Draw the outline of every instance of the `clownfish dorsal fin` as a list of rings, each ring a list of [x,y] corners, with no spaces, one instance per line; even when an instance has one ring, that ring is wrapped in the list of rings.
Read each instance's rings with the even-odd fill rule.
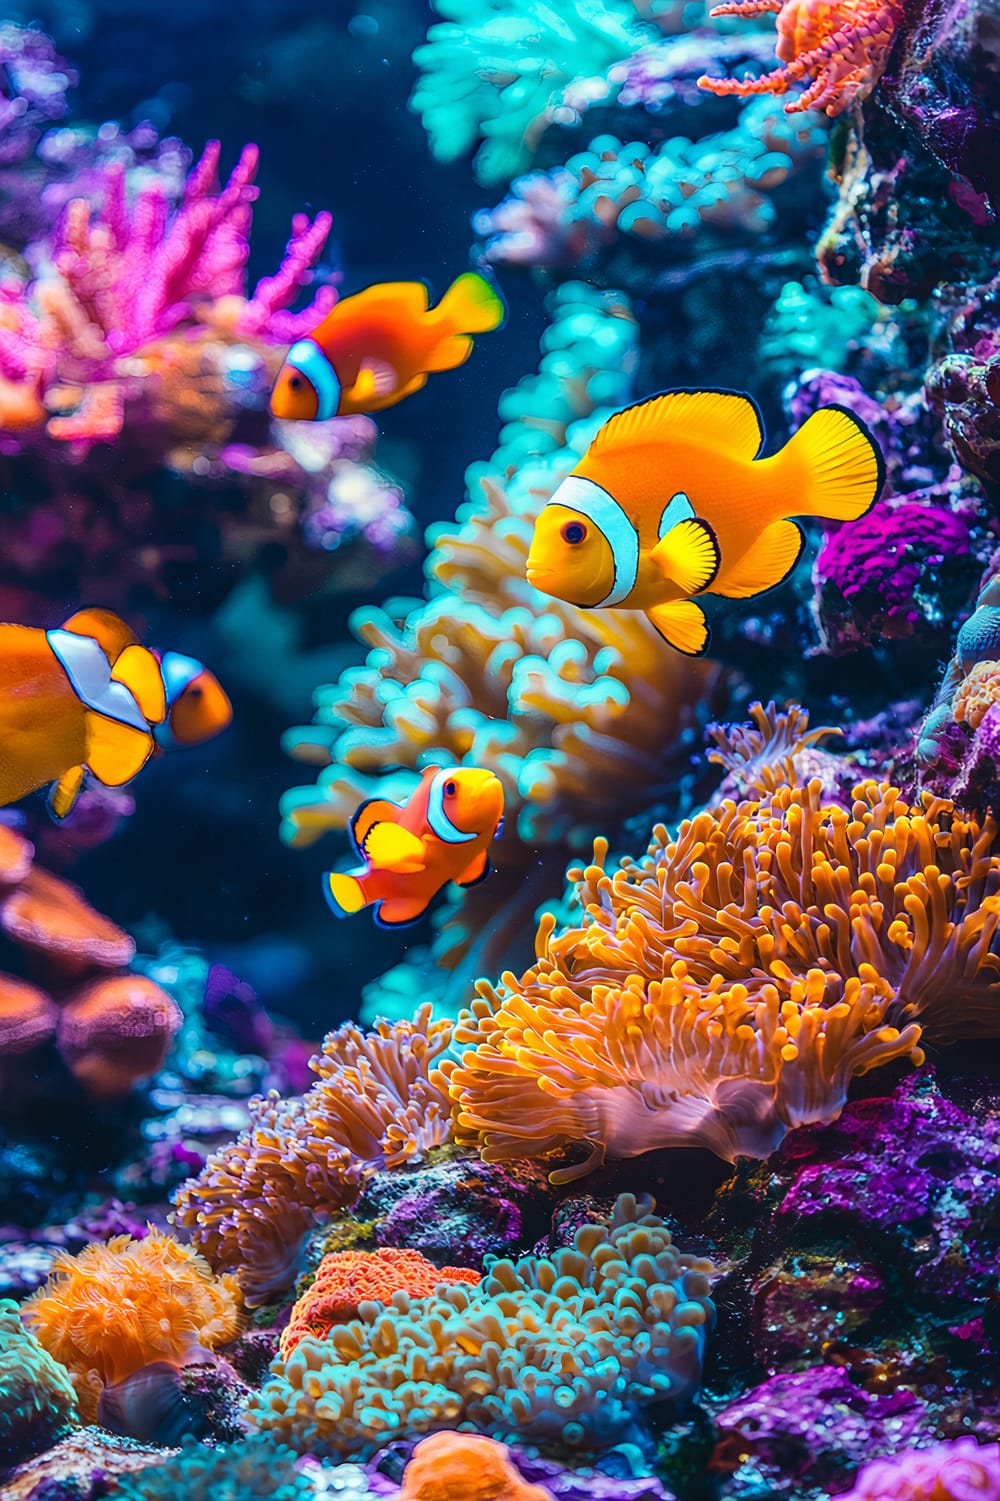
[[[166,714],[166,697],[160,665],[156,658],[148,649],[137,644],[131,644],[126,647],[115,660],[111,672],[111,679],[121,683],[130,690],[144,717],[150,724],[162,724]]]
[[[129,626],[112,611],[101,608],[86,608],[77,612],[62,624],[62,629],[77,635],[90,637],[98,642],[110,662],[114,664],[126,647],[137,644],[138,639]]]
[[[758,455],[765,440],[759,409],[749,396],[729,390],[675,390],[650,398],[625,409],[608,420],[595,437],[588,452],[606,457],[616,448],[664,444],[680,441],[704,445],[708,452],[720,452],[749,461]]]
[[[82,766],[77,766],[68,770],[51,788],[48,799],[49,810],[55,819],[62,820],[70,813],[83,786],[86,769]]]

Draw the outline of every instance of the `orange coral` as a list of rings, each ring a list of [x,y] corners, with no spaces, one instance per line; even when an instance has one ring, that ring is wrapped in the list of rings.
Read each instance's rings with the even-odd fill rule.
[[[55,1005],[40,989],[5,974],[0,974],[0,1065],[6,1056],[31,1050],[49,1039],[55,1031],[57,1013]]]
[[[403,1477],[398,1501],[551,1501],[551,1491],[524,1481],[510,1460],[506,1446],[486,1436],[446,1430],[423,1439],[416,1445]]]
[[[439,1285],[459,1283],[478,1284],[482,1275],[473,1269],[454,1267],[437,1267],[416,1251],[389,1247],[370,1252],[349,1251],[326,1254],[320,1263],[313,1283],[294,1305],[291,1319],[280,1338],[280,1354],[285,1360],[306,1334],[325,1339],[333,1325],[345,1323],[356,1317],[359,1304],[365,1300],[388,1304],[396,1291],[403,1291],[412,1299],[431,1296]]]
[[[0,926],[15,942],[32,951],[40,952],[49,966],[65,975],[79,974],[90,968],[115,968],[128,964],[135,955],[134,941],[112,922],[89,906],[78,889],[41,867],[33,866],[16,889],[7,895],[0,908]]]
[[[850,809],[824,803],[818,779],[805,786],[754,787],[740,803],[729,800],[684,822],[673,840],[658,826],[646,857],[607,875],[600,846],[593,867],[572,873],[583,921],[556,935],[551,915],[539,925],[536,964],[519,980],[508,972],[497,989],[481,981],[478,999],[456,1026],[456,1041],[473,1049],[439,1070],[451,1089],[459,1131],[479,1139],[486,1160],[535,1155],[576,1142],[590,1148],[587,1162],[554,1175],[563,1182],[612,1157],[630,1156],[667,1144],[702,1144],[725,1157],[768,1154],[790,1127],[839,1115],[852,1077],[898,1057],[920,1062],[920,1031],[936,1038],[1000,1034],[1000,961],[990,950],[1000,925],[1000,865],[994,822],[962,818],[947,801],[926,796],[910,807],[891,786],[862,783]]]
[[[163,1064],[173,1036],[183,1021],[179,1007],[160,987],[142,975],[127,974],[98,979],[72,995],[59,1014],[58,1044],[65,1063],[93,1099],[109,1100],[125,1096],[138,1081],[155,1073]]]
[[[983,661],[974,665],[959,687],[954,699],[953,716],[955,721],[967,723],[972,729],[977,729],[990,708],[1000,700],[1000,661]]]
[[[76,1256],[62,1253],[54,1259],[48,1281],[22,1305],[22,1317],[46,1351],[70,1370],[80,1398],[84,1422],[93,1419],[102,1389],[157,1360],[181,1365],[234,1337],[239,1327],[236,1278],[229,1276],[216,1277],[202,1256],[151,1226],[145,1240],[133,1240],[128,1234],[90,1245]]]
[[[712,8],[711,16],[755,16],[772,13],[777,15],[777,56],[784,65],[760,77],[715,79],[702,75],[698,85],[718,95],[785,94],[790,87],[806,79],[811,80],[802,94],[784,105],[787,113],[817,108],[833,118],[870,93],[885,67],[903,11],[903,0],[729,0]]]
[[[35,849],[30,842],[6,825],[0,823],[0,886],[16,885],[25,880],[31,869]]]

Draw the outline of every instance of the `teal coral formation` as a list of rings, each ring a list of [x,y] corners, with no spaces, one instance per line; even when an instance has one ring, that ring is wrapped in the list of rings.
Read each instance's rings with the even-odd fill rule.
[[[481,182],[489,184],[505,181],[530,163],[537,140],[561,105],[560,89],[582,74],[598,74],[650,38],[630,0],[550,0],[527,10],[515,0],[434,0],[435,8],[444,19],[430,27],[427,42],[416,50],[413,61],[422,72],[409,103],[421,116],[436,157],[447,162],[467,153],[482,139],[474,167]]]
[[[329,1033],[311,1067],[319,1077],[306,1095],[281,1101],[275,1091],[249,1101],[250,1125],[235,1141],[213,1153],[200,1174],[183,1185],[176,1197],[175,1220],[216,1271],[236,1271],[246,1304],[256,1307],[283,1293],[295,1279],[304,1235],[336,1211],[352,1205],[371,1172],[423,1159],[452,1135],[448,1094],[429,1080],[430,1069],[451,1043],[451,1023],[430,1020],[430,1006],[422,1006],[409,1021],[381,1022],[367,1034],[351,1023]]]
[[[314,1455],[365,1454],[389,1438],[415,1437],[443,1428],[467,1425],[502,1440],[529,1439],[572,1449],[598,1449],[637,1437],[644,1409],[655,1403],[683,1401],[698,1389],[706,1337],[715,1317],[709,1290],[710,1263],[677,1252],[650,1199],[621,1195],[606,1224],[587,1224],[577,1231],[572,1247],[514,1261],[489,1258],[481,1285],[440,1288],[432,1298],[412,1300],[398,1292],[390,1304],[363,1303],[355,1320],[333,1328],[325,1339],[305,1335],[287,1361],[276,1360],[269,1383],[251,1400],[247,1416],[252,1425]]]
[[[528,584],[524,570],[534,517],[611,411],[628,402],[636,357],[636,324],[626,299],[572,282],[558,289],[538,371],[500,398],[501,442],[491,461],[468,470],[469,498],[454,522],[431,529],[427,600],[408,610],[366,608],[352,616],[352,627],[371,649],[366,664],[317,692],[314,723],[287,733],[284,746],[298,759],[321,767],[316,784],[294,789],[282,797],[283,837],[298,848],[346,825],[361,800],[374,794],[397,799],[411,792],[417,773],[430,764],[475,765],[494,771],[504,786],[506,816],[490,882],[467,892],[434,952],[437,960],[471,978],[501,963],[539,901],[556,894],[547,884],[560,858],[587,848],[608,823],[649,804],[677,769],[678,748],[696,725],[715,681],[714,668],[679,658],[638,613],[585,611],[541,595]],[[554,853],[548,872],[539,869],[532,847],[542,844]]]
[[[48,1354],[32,1333],[21,1324],[17,1303],[4,1298],[0,1303],[0,1479],[5,1469],[52,1445],[78,1424],[77,1397],[68,1371]]]
[[[244,1441],[210,1449],[189,1440],[176,1455],[164,1463],[151,1465],[117,1480],[113,1492],[118,1501],[193,1501],[250,1501],[259,1497],[263,1501],[303,1501],[317,1493],[308,1470],[298,1466],[298,1457],[292,1449],[255,1435]]]

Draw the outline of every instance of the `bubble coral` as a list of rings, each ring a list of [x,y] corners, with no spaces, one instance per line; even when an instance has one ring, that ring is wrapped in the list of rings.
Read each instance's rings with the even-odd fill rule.
[[[15,1301],[0,1299],[0,1479],[6,1468],[53,1444],[78,1422],[77,1399],[69,1374],[42,1346],[32,1333],[24,1328]]]
[[[590,1150],[586,1161],[557,1171],[556,1182],[576,1178],[604,1161],[669,1145],[705,1145],[724,1158],[768,1155],[792,1127],[837,1118],[852,1078],[900,1057],[921,1063],[920,1032],[939,1039],[1000,1033],[999,962],[990,949],[1000,922],[1000,865],[994,824],[961,817],[948,802],[925,794],[912,807],[888,784],[861,783],[849,808],[824,802],[819,779],[755,790],[683,821],[673,839],[658,825],[646,855],[608,875],[599,846],[592,867],[570,872],[582,919],[558,934],[553,916],[542,916],[536,943],[537,962],[520,978],[506,972],[498,987],[481,981],[473,1007],[459,1017],[455,1038],[467,1051],[441,1068],[455,1102],[458,1135],[478,1139],[486,1161],[531,1156],[578,1142]]]
[[[1000,661],[991,660],[976,663],[960,685],[955,696],[952,711],[956,722],[967,724],[971,729],[977,729],[990,708],[1000,700]]]
[[[415,1250],[383,1247],[372,1252],[358,1251],[332,1252],[323,1257],[317,1269],[315,1279],[295,1303],[290,1320],[280,1337],[280,1354],[286,1359],[306,1333],[322,1339],[328,1336],[331,1326],[356,1318],[361,1301],[372,1301],[384,1304],[391,1302],[394,1292],[403,1291],[412,1299],[430,1296],[440,1284],[468,1283],[474,1285],[480,1281],[481,1274],[473,1269],[447,1266],[437,1267]]]
[[[48,1281],[22,1304],[22,1316],[43,1347],[72,1372],[85,1418],[92,1418],[103,1388],[158,1360],[181,1366],[234,1337],[239,1327],[237,1279],[228,1275],[216,1277],[202,1256],[152,1226],[142,1241],[123,1234],[89,1246],[76,1255],[62,1253],[54,1259]]]
[[[546,891],[533,847],[543,844],[560,852],[587,848],[600,827],[650,802],[677,768],[679,750],[718,678],[713,666],[680,660],[638,612],[588,611],[542,596],[527,583],[524,570],[534,517],[607,414],[626,400],[635,356],[636,327],[625,299],[570,283],[554,298],[554,322],[544,336],[541,371],[501,397],[502,443],[492,461],[469,471],[474,496],[455,521],[432,530],[429,598],[400,621],[383,610],[365,609],[352,616],[353,629],[371,649],[366,664],[317,692],[314,724],[288,732],[283,744],[298,759],[322,767],[316,784],[290,790],[282,799],[282,836],[300,848],[332,829],[343,829],[363,797],[407,795],[418,771],[430,764],[469,764],[491,769],[503,782],[506,812],[503,836],[493,848],[496,871],[489,882],[468,892],[436,947],[437,961],[456,970],[456,980],[498,966]]]
[[[850,1491],[844,1494],[843,1501],[994,1501],[1000,1494],[1000,1444],[978,1444],[974,1438],[965,1437],[924,1449],[916,1449],[895,1454],[891,1458],[873,1460],[861,1469]]]
[[[701,86],[718,95],[745,95],[761,93],[784,95],[791,86],[806,79],[810,81],[802,93],[785,104],[788,113],[817,108],[834,118],[871,93],[887,63],[896,31],[904,13],[903,0],[729,0],[712,8],[711,16],[755,16],[772,13],[777,16],[777,55],[783,66],[761,77],[714,79],[704,76],[699,81]]]
[[[304,1234],[331,1214],[355,1202],[365,1177],[375,1170],[418,1160],[451,1136],[448,1095],[429,1080],[431,1066],[451,1042],[451,1022],[430,1020],[430,1006],[422,1006],[411,1020],[379,1024],[367,1035],[351,1023],[327,1035],[321,1055],[310,1062],[319,1077],[306,1095],[281,1102],[275,1093],[250,1101],[251,1126],[234,1142],[212,1153],[200,1175],[188,1181],[177,1193],[175,1219],[215,1268],[236,1271],[248,1305],[262,1304],[292,1284]]]
[[[387,1438],[414,1436],[461,1423],[502,1439],[515,1435],[570,1448],[608,1446],[632,1435],[645,1405],[686,1398],[698,1386],[705,1339],[715,1313],[708,1292],[709,1264],[678,1253],[649,1201],[620,1196],[606,1225],[590,1224],[577,1231],[573,1245],[546,1257],[488,1261],[479,1287],[454,1286],[420,1301],[395,1293],[391,1307],[363,1303],[356,1320],[333,1329],[324,1341],[306,1335],[287,1360],[275,1361],[270,1380],[248,1407],[248,1421],[312,1454],[369,1452]]]
[[[416,1446],[404,1473],[398,1501],[486,1501],[551,1501],[551,1491],[523,1480],[509,1457],[506,1447],[485,1436],[446,1430],[422,1439]]]

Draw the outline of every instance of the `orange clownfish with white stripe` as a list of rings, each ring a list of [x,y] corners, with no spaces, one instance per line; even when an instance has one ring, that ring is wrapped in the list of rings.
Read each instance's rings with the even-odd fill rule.
[[[356,851],[365,863],[363,868],[349,873],[327,872],[322,879],[327,902],[338,917],[345,917],[375,903],[374,920],[382,927],[406,926],[422,918],[434,896],[451,880],[464,888],[480,882],[490,873],[489,844],[503,829],[503,789],[495,774],[475,767],[427,768],[409,801],[401,806],[383,799],[368,799],[356,812],[349,828]]]
[[[60,820],[71,811],[88,773],[106,786],[118,787],[132,780],[159,744],[194,744],[219,732],[231,719],[231,706],[216,679],[192,659],[166,653],[162,658],[139,643],[131,629],[111,611],[85,608],[57,628],[49,630],[0,623],[0,805],[9,804],[51,783],[50,810]],[[174,658],[199,670],[187,676],[170,663]],[[199,688],[193,700],[189,692],[195,684]]]
[[[460,275],[434,308],[428,306],[428,290],[422,282],[381,283],[340,300],[311,334],[293,344],[277,377],[270,401],[270,413],[280,419],[316,421],[340,416],[373,412],[394,405],[423,387],[429,373],[456,368],[468,358],[473,346],[473,335],[494,330],[505,321],[505,304],[491,282],[475,271]]]

